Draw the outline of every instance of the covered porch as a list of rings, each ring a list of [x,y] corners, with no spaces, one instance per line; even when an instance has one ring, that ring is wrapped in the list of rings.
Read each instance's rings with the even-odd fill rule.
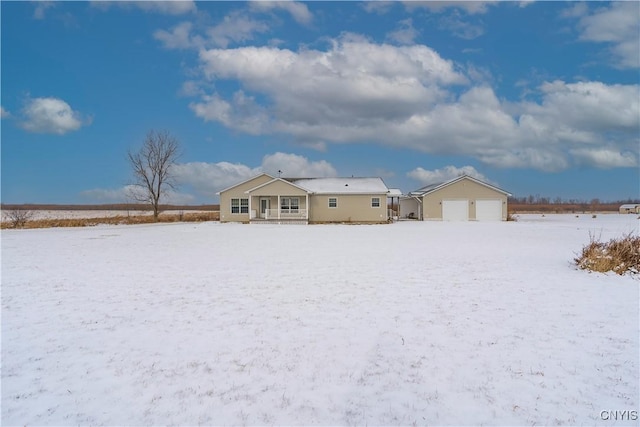
[[[307,224],[309,220],[309,191],[287,181],[278,178],[272,181],[247,191],[249,195],[249,201],[250,223],[294,223]]]
[[[249,200],[250,222],[270,222],[295,221],[307,223],[309,218],[308,205],[309,207],[308,195],[302,196],[277,195],[275,196],[251,196]]]

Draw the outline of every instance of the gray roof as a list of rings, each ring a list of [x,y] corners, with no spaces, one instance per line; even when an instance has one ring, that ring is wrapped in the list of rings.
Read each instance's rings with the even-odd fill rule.
[[[506,191],[485,182],[479,180],[468,175],[464,174],[457,177],[448,181],[430,184],[419,189],[415,191],[409,193],[410,196],[423,196],[430,193],[440,189],[463,179],[468,179],[497,191],[505,194],[509,196],[512,195]]]
[[[389,190],[381,178],[377,177],[373,178],[368,178],[352,177],[350,178],[292,178],[286,179],[289,181],[316,194],[387,194]]]

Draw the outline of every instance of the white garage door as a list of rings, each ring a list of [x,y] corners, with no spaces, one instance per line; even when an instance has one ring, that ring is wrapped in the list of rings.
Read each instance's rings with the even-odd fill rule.
[[[476,219],[479,221],[502,221],[502,200],[476,200]]]
[[[442,213],[444,221],[468,221],[469,202],[468,200],[442,200]]]

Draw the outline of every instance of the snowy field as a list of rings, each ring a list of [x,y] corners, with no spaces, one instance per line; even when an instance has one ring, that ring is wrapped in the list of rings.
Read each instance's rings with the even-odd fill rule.
[[[604,215],[519,215],[519,222],[497,223],[402,222],[391,225],[360,226],[338,225],[295,226],[194,223],[2,231],[2,425],[426,425],[638,425],[621,412],[639,410],[639,279],[577,270],[571,262],[592,234],[605,240],[639,230],[635,215]]]

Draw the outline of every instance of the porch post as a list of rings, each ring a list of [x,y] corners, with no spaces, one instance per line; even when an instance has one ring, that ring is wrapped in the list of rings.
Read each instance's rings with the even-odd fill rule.
[[[280,220],[280,214],[281,212],[280,213],[281,208],[280,210],[281,204],[281,199],[280,201],[281,197],[279,193],[278,195],[278,200],[277,204],[278,214],[278,220]]]
[[[305,196],[306,198],[306,219],[308,223],[309,217],[309,196],[308,191]]]
[[[253,218],[251,216],[252,209],[251,211],[252,203],[252,195],[249,193],[248,201],[249,205],[248,204],[249,216],[249,220],[250,222]]]

